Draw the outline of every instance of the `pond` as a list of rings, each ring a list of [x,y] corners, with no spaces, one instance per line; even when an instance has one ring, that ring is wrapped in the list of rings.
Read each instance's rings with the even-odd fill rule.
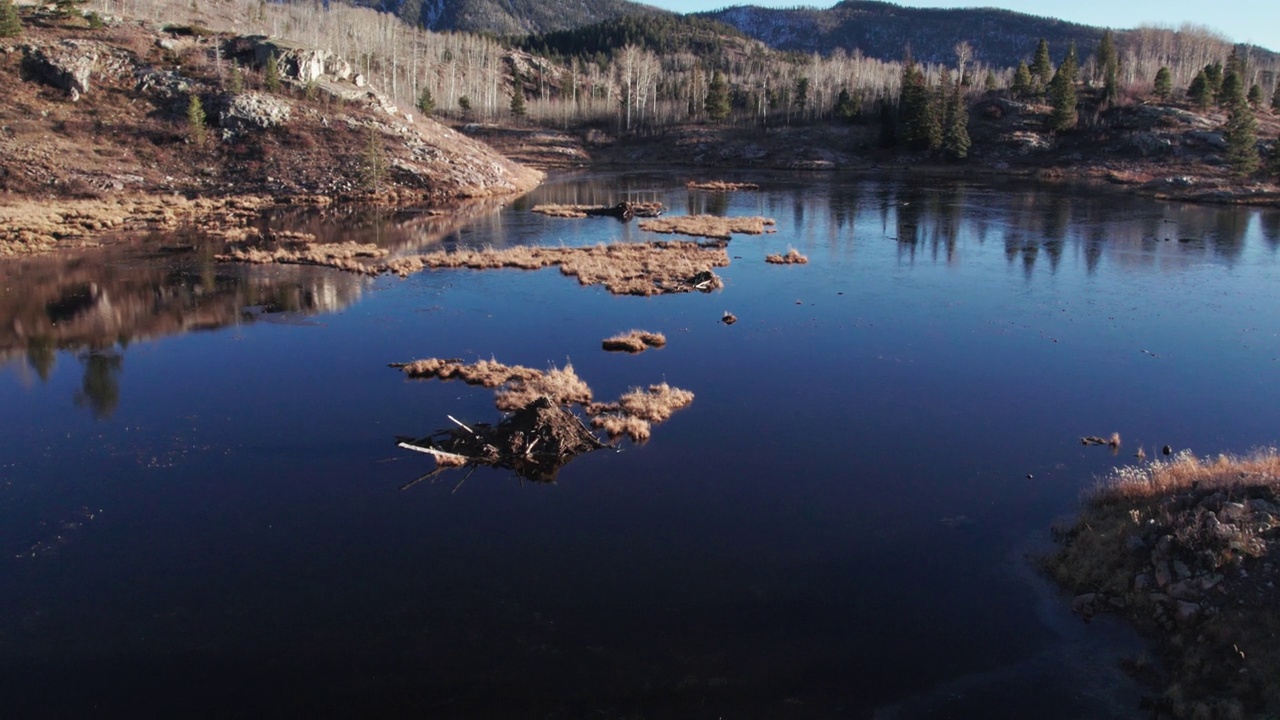
[[[460,219],[355,210],[334,215],[281,214],[274,225],[385,245],[397,252],[464,246],[666,240],[610,218],[562,219],[530,213],[532,204],[663,201],[671,212],[774,217],[777,233],[733,238],[723,291],[649,297],[615,297],[552,270],[441,270],[372,279],[320,268],[220,265],[197,233],[142,239],[119,248],[0,264],[0,686],[14,716],[281,715],[610,718],[1135,717],[1141,692],[1116,666],[1145,649],[1127,629],[1102,617],[1085,627],[1028,561],[1101,473],[1167,446],[1214,454],[1276,443],[1280,403],[1280,212],[1171,204],[1070,188],[923,182],[891,177],[765,176],[760,191],[720,194],[688,190],[676,172],[557,178],[509,206],[474,208]],[[430,458],[396,448],[396,436],[423,436],[459,421],[497,422],[491,391],[455,382],[409,380],[387,364],[434,356],[546,367],[570,363],[601,399],[664,380],[696,395],[645,443],[579,456],[546,485],[487,468],[398,489],[433,467]],[[667,346],[635,355],[602,352],[601,339],[634,327],[666,334]],[[764,257],[793,247],[810,259],[807,265],[766,265]],[[1082,447],[1080,437],[1121,433],[1122,448]]]

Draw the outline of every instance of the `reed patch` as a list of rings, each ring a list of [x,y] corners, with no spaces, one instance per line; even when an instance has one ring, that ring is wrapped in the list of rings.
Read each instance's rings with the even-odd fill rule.
[[[681,234],[690,236],[729,240],[734,233],[759,235],[768,232],[775,232],[776,220],[759,216],[745,217],[725,217],[709,215],[693,215],[689,216],[668,217],[644,221],[639,224],[640,229],[651,232],[670,234]]]
[[[633,329],[626,333],[622,333],[602,340],[602,346],[605,351],[618,352],[639,353],[649,348],[660,348],[666,345],[666,337],[661,333]]]

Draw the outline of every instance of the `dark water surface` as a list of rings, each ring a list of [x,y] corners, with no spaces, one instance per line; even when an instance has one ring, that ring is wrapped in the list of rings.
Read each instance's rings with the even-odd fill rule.
[[[533,203],[662,199],[673,211],[776,217],[777,234],[733,239],[723,292],[650,298],[614,297],[552,271],[432,271],[406,279],[364,279],[317,268],[254,268],[213,264],[200,241],[0,264],[0,594],[0,696],[9,717],[343,716],[625,718],[1134,718],[1140,692],[1114,668],[1117,658],[1143,651],[1126,629],[1104,618],[1084,627],[1025,561],[1101,472],[1166,444],[1207,454],[1275,443],[1280,412],[1280,213],[1190,206],[1062,190],[914,184],[881,178],[765,177],[763,192],[724,195],[685,191],[682,176],[633,175],[557,180],[507,208],[457,221],[359,213],[323,222],[287,216],[276,223],[376,241],[400,251],[464,244],[577,244],[650,238],[633,223],[549,218],[527,212]],[[570,361],[600,399],[664,379],[697,395],[643,446],[579,457],[546,486],[490,469],[397,491],[432,463],[394,447],[395,435],[427,435],[455,418],[495,422],[491,391],[455,383],[407,381],[386,363],[431,356],[498,360],[538,367]],[[668,347],[633,357],[602,353],[600,339],[633,326],[667,334]],[[806,266],[769,266],[762,259],[792,245],[811,259]],[[1079,436],[1122,433],[1122,452],[1080,447]]]

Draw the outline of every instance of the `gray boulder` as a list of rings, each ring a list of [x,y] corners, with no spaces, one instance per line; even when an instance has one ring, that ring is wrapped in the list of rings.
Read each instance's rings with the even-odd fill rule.
[[[279,97],[256,92],[247,92],[230,97],[219,114],[219,123],[226,133],[236,134],[255,129],[267,129],[288,122],[291,112],[291,105]]]
[[[101,53],[95,43],[76,40],[64,40],[55,44],[47,45],[28,45],[23,47],[26,63],[35,76],[48,84],[67,91],[74,102],[89,91],[92,76],[97,66]]]

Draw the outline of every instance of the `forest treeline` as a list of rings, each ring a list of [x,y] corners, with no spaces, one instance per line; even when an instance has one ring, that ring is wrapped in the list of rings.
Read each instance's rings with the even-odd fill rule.
[[[1154,97],[1185,97],[1206,71],[1210,82],[1230,63],[1252,109],[1275,105],[1278,56],[1235,44],[1204,27],[1146,28],[1105,35],[1087,56],[1076,50],[1054,57],[1046,40],[1026,49],[1023,62],[1015,68],[984,63],[982,47],[959,41],[947,60],[911,60],[909,44],[899,60],[884,60],[841,50],[826,55],[779,52],[704,18],[662,14],[613,20],[578,29],[518,37],[428,31],[402,22],[396,15],[334,2],[219,0],[241,18],[239,28],[329,49],[353,60],[369,81],[403,105],[465,121],[515,120],[563,127],[593,125],[619,132],[645,132],[680,123],[704,121],[745,127],[817,122],[879,122],[884,142],[919,146],[927,136],[930,149],[941,149],[936,128],[966,122],[968,105],[988,91],[1010,92],[1029,100],[1076,101],[1079,92],[1116,104]],[[97,0],[91,5],[99,12],[161,17],[191,15],[189,0]],[[1079,119],[1075,107],[1059,112],[1053,130],[1066,130]],[[928,130],[917,131],[915,116],[922,113]]]

